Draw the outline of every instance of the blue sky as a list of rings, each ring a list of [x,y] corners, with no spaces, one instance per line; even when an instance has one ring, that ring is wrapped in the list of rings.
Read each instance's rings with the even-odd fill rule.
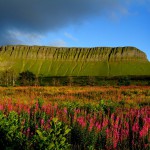
[[[61,46],[70,47],[84,47],[107,46],[134,46],[138,48],[146,53],[149,60],[150,60],[150,17],[150,0],[93,0],[50,0],[25,0],[27,1],[21,0],[20,2],[17,0],[0,0],[0,18],[1,22],[0,27],[0,45],[16,44],[35,45]]]

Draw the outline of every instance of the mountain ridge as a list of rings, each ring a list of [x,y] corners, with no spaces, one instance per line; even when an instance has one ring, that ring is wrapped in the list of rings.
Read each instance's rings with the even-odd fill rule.
[[[10,68],[15,70],[18,73],[28,70],[38,75],[42,74],[45,76],[106,76],[127,75],[150,75],[150,63],[147,58],[146,54],[140,50],[136,48],[131,46],[119,47],[92,47],[88,48],[84,47],[60,47],[38,46],[14,45],[7,46],[0,46],[0,71],[5,70]]]
[[[84,54],[88,53],[87,54],[87,57],[89,53],[90,55],[90,51],[92,51],[91,54],[93,53],[94,54],[96,49],[96,51],[101,51],[101,53],[99,54],[106,55],[106,57],[108,53],[109,60],[113,60],[110,58],[113,58],[112,55],[120,54],[117,56],[121,55],[122,58],[129,57],[143,57],[146,61],[147,59],[146,54],[138,49],[134,47],[102,47],[92,47],[88,48],[84,47],[57,47],[39,46],[28,46],[22,45],[24,46],[18,45],[20,46],[2,46],[0,47],[0,51],[1,51],[5,49],[5,51],[12,50],[10,54],[10,57],[13,52],[13,50],[28,50],[27,55],[29,51],[30,50],[33,54],[33,49],[35,50],[37,54],[41,51],[50,51],[56,53],[53,55],[59,57],[58,54],[58,53],[61,54],[60,57],[62,57],[62,53],[63,54],[68,53],[70,50],[76,52],[74,53],[78,53],[77,55],[79,56],[81,51],[85,50]],[[63,52],[60,51],[64,50],[63,51]],[[96,56],[98,54],[97,52]],[[57,50],[57,54],[56,52]],[[130,55],[129,53],[130,51]],[[63,56],[65,56],[64,54]],[[122,56],[123,55],[125,56]]]

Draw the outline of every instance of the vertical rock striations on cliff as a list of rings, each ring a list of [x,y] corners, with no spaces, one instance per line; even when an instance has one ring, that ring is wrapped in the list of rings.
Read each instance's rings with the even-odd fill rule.
[[[78,48],[74,47],[70,48],[62,47],[58,47],[36,46],[19,46],[4,46],[0,47],[0,70],[5,70],[10,68],[15,70],[17,73],[27,70],[31,71],[38,75],[42,74],[45,76],[106,76],[127,75],[150,75],[150,64],[145,54],[141,51],[134,47],[105,47],[83,48]]]

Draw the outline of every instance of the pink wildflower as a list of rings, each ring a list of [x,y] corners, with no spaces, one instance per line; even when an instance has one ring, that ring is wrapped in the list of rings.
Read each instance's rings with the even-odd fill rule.
[[[143,128],[139,133],[141,138],[142,137],[143,137],[147,135],[148,133],[148,125],[146,123],[143,127]]]
[[[38,125],[36,125],[35,128],[38,129]]]
[[[67,108],[65,106],[64,111],[67,115]]]
[[[134,132],[138,132],[139,130],[139,126],[137,122],[133,125],[132,130]]]
[[[97,122],[96,121],[95,127],[96,125],[96,130],[99,131],[101,130],[101,124]]]
[[[89,130],[90,132],[93,128],[94,124],[94,119],[92,117],[90,120],[89,126]]]
[[[3,105],[0,105],[0,110],[3,110]]]
[[[80,116],[82,117],[77,118],[77,122],[83,127],[87,126],[86,125],[86,122],[84,121],[84,117]]]
[[[41,119],[41,124],[43,127],[44,123],[44,119]]]

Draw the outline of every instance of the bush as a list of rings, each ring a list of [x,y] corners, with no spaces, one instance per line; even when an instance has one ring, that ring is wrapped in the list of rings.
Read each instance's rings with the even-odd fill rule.
[[[118,79],[118,85],[121,86],[123,85],[128,86],[130,85],[130,78],[128,77],[122,77]]]
[[[12,149],[10,150],[17,149],[24,149],[26,150],[31,149],[29,150],[36,149],[40,149],[55,150],[53,149],[60,150],[66,150],[70,149],[70,144],[68,144],[67,139],[68,134],[70,131],[70,130],[67,125],[65,125],[60,122],[59,122],[57,118],[53,118],[50,123],[50,128],[48,129],[47,130],[41,127],[35,130],[35,132],[34,134],[31,130],[31,126],[23,124],[22,123],[23,120],[25,120],[25,115],[21,116],[18,115],[15,111],[11,111],[8,115],[8,116],[0,112],[0,145],[1,149]],[[33,119],[32,122],[34,121]],[[27,131],[26,129],[27,127]]]
[[[70,148],[70,144],[67,143],[67,139],[66,136],[70,131],[70,130],[65,124],[65,126],[60,122],[59,122],[57,118],[53,118],[51,122],[50,123],[50,129],[48,130],[44,130],[41,128],[40,128],[36,131],[36,135],[34,136],[34,140],[35,142],[34,143],[35,149],[41,149],[54,150],[52,149],[61,150],[65,150],[63,149],[68,150]]]
[[[34,85],[36,78],[35,74],[33,74],[33,73],[29,71],[27,71],[19,73],[19,77],[18,80],[20,85]]]
[[[19,118],[17,113],[13,111],[9,113],[8,116],[7,116],[0,112],[0,147],[3,149],[21,149],[21,146],[22,148],[24,142],[26,139],[25,135],[23,133],[22,135],[21,128],[23,127],[19,126]]]

